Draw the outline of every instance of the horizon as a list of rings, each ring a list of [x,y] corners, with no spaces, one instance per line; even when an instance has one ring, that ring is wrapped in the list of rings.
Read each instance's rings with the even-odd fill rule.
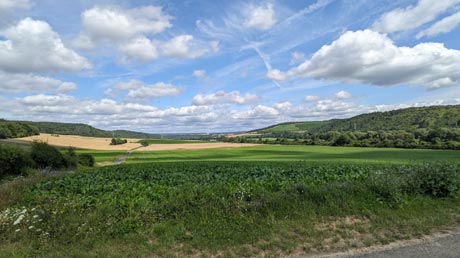
[[[243,132],[287,122],[303,122],[347,118],[366,113],[413,107],[460,104],[460,35],[460,0],[349,1],[345,0],[273,1],[176,1],[115,1],[109,0],[62,2],[47,0],[0,0],[0,117],[10,120],[81,123],[105,130],[125,130],[161,134],[173,131],[177,134]]]

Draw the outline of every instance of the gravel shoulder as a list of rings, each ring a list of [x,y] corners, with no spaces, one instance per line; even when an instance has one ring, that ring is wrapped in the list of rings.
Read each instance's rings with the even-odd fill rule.
[[[424,238],[392,243],[384,246],[378,246],[360,249],[350,250],[346,252],[320,255],[303,255],[289,256],[289,258],[421,258],[425,257],[434,258],[460,258],[460,229],[456,229],[445,233],[441,233],[423,237]]]

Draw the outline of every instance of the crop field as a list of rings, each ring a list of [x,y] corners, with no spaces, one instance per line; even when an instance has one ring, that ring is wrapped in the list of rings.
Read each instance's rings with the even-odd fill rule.
[[[259,145],[250,147],[191,150],[145,151],[137,150],[132,152],[125,164],[73,171],[57,177],[43,178],[0,184],[0,193],[8,193],[4,199],[0,198],[0,257],[271,257],[294,254],[312,254],[347,250],[351,248],[372,246],[420,236],[446,228],[460,226],[460,151],[306,146]],[[109,165],[126,151],[80,150],[76,153],[91,153],[99,165]]]
[[[105,167],[42,181],[28,188],[13,207],[0,207],[0,257],[142,257],[146,256],[173,257],[197,256],[202,257],[227,257],[260,256],[269,253],[273,256],[292,253],[313,253],[379,244],[422,235],[444,226],[460,225],[460,195],[460,165],[449,163],[430,163],[415,165],[354,164],[295,162],[187,162],[132,164]]]
[[[460,151],[440,150],[411,149],[371,148],[345,147],[313,146],[261,145],[260,146],[237,148],[228,148],[193,150],[183,150],[163,151],[147,152],[141,149],[132,153],[126,162],[131,163],[153,162],[176,161],[276,161],[295,161],[302,160],[309,161],[336,162],[350,162],[354,163],[358,162],[371,163],[399,163],[437,161],[442,161],[460,163]]]

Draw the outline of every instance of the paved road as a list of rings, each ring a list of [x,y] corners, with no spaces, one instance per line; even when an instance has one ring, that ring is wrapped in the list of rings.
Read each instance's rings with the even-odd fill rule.
[[[439,236],[422,240],[417,240],[399,243],[391,244],[387,246],[366,249],[334,254],[314,256],[299,256],[295,258],[373,258],[450,258],[460,258],[460,232],[456,232],[448,235]]]

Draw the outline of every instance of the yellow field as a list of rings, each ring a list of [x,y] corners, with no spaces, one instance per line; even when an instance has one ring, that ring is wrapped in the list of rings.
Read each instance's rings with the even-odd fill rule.
[[[40,135],[7,140],[10,142],[15,142],[19,143],[23,142],[42,141],[54,146],[65,147],[73,147],[81,149],[100,150],[131,150],[142,146],[137,142],[139,139],[128,138],[128,143],[120,145],[110,145],[111,138],[106,138],[90,137],[71,135],[59,135],[59,136],[48,134],[40,134]],[[232,147],[254,146],[256,144],[246,144],[230,143],[214,142],[212,143],[198,143],[176,144],[154,144],[138,149],[144,151],[176,150],[185,149],[202,149]]]

